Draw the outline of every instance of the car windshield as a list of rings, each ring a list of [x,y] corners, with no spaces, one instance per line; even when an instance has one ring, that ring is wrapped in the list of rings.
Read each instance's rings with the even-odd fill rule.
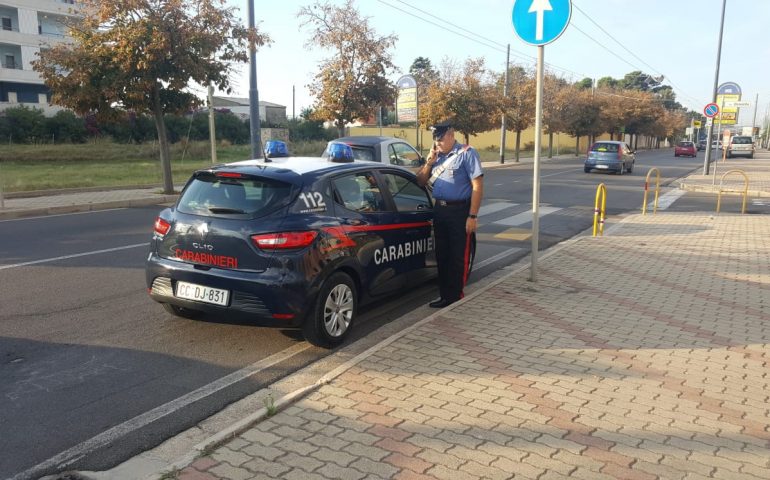
[[[619,145],[614,143],[596,143],[591,147],[591,151],[600,152],[618,152]]]
[[[751,137],[737,136],[732,139],[732,143],[735,144],[749,144],[753,143],[752,139]]]
[[[200,215],[221,214],[244,214],[252,216],[269,211],[289,203],[292,189],[290,184],[270,179],[245,177],[238,178],[224,177],[218,177],[210,172],[198,173],[182,194],[177,208],[180,212]]]

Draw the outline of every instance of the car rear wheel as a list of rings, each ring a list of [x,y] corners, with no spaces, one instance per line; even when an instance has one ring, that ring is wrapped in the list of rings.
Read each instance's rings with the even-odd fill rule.
[[[200,317],[202,313],[201,311],[186,308],[166,303],[161,304],[165,310],[169,313],[176,316],[189,319],[194,319]]]
[[[591,171],[591,169],[586,167],[584,167],[584,173],[590,173]]]
[[[303,333],[307,341],[314,345],[325,348],[329,348],[342,343],[349,331],[356,316],[357,302],[356,287],[351,277],[342,272],[336,272],[324,281],[316,301],[315,307],[303,324]]]

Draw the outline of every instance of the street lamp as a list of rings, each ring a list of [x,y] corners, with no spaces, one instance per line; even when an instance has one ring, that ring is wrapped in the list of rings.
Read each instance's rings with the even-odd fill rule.
[[[257,85],[256,56],[256,45],[253,39],[250,43],[250,78],[249,101],[250,128],[251,150],[251,157],[255,159],[262,158],[261,133],[261,129],[259,113],[259,103]],[[253,32],[255,25],[254,0],[248,0],[248,19],[249,29]]]
[[[720,27],[718,43],[718,48],[713,88],[712,103],[716,103],[720,65],[723,32],[726,3],[726,0],[723,0],[721,14]],[[705,151],[703,173],[705,175],[709,175],[709,171],[711,154],[711,140],[713,133],[713,120],[707,131],[707,135],[706,142],[707,148]],[[720,110],[719,114],[721,119],[722,112]]]

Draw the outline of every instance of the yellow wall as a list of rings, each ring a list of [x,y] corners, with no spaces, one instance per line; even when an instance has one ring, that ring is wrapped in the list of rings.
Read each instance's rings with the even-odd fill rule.
[[[413,145],[417,145],[416,139],[416,128],[370,127],[352,127],[348,128],[350,136],[378,135],[401,138]],[[499,151],[501,136],[500,130],[496,129],[470,137],[470,144],[478,150],[494,146]],[[562,133],[555,133],[553,141],[554,149],[561,148],[575,148],[575,137]],[[521,148],[524,149],[528,142],[534,144],[534,127],[521,132]],[[515,150],[516,133],[508,131],[506,135],[506,150]],[[430,131],[420,128],[420,138],[423,144],[423,150],[427,149],[430,141]],[[543,149],[548,147],[548,135],[543,133],[541,142]],[[587,137],[581,137],[580,142],[581,150],[587,149]],[[456,135],[458,141],[465,142],[461,134]],[[604,135],[597,138],[609,140],[609,135]],[[642,143],[640,138],[640,148]]]

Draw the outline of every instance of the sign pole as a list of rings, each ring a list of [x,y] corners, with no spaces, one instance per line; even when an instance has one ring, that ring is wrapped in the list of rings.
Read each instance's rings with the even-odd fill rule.
[[[544,45],[537,46],[536,89],[535,131],[534,146],[533,189],[532,206],[531,262],[530,281],[537,282],[537,265],[539,242],[539,205],[540,183],[540,165],[541,147],[542,113],[543,80],[544,72]]]

